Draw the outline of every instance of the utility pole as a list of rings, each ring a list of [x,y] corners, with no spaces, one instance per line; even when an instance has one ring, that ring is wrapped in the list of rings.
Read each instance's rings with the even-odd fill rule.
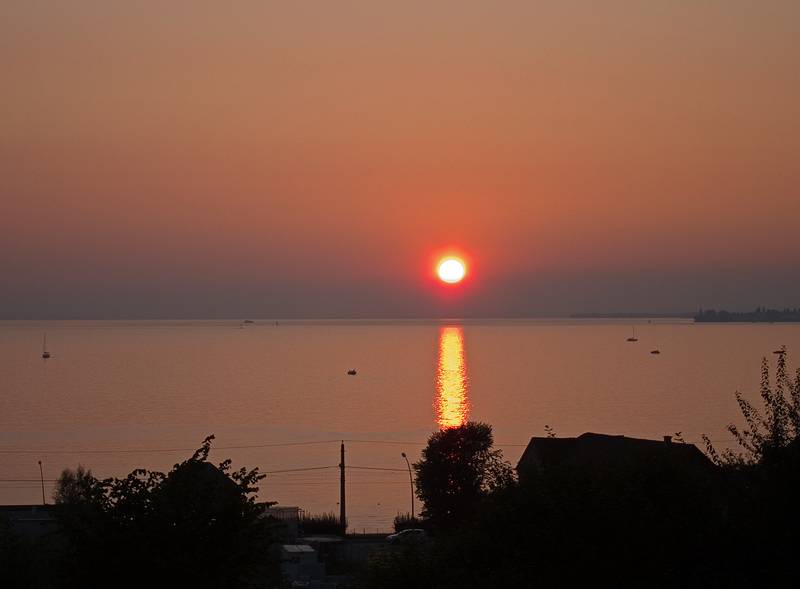
[[[342,439],[341,446],[340,475],[340,524],[345,532],[347,527],[346,516],[345,491],[345,447]]]
[[[38,463],[40,470],[41,487],[42,493],[42,504],[46,506],[45,492],[43,476],[43,472],[42,461],[40,460],[39,459]]]
[[[411,514],[412,520],[415,516],[414,501],[414,489],[413,480],[411,472],[411,469],[409,461],[405,452],[402,452],[401,455],[405,460],[407,464],[408,469],[410,486],[411,494]]]

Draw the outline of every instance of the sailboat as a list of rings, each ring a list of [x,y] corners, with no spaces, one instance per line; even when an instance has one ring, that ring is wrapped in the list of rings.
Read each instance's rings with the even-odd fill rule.
[[[637,342],[638,340],[638,338],[636,338],[635,330],[635,326],[632,326],[632,336],[626,339],[628,340],[625,341],[632,342]]]
[[[46,333],[44,333],[43,338],[42,359],[47,359],[51,357],[50,353],[47,351],[46,340]]]

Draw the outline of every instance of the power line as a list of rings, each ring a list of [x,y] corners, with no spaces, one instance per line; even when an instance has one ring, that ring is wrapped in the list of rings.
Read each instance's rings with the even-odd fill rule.
[[[360,466],[355,466],[349,465],[345,467],[349,469],[366,470],[391,471],[398,472],[403,472],[403,473],[407,472],[407,469],[389,468],[380,467]]]
[[[259,471],[259,473],[264,474],[270,474],[285,473],[296,472],[309,471],[329,469],[336,468],[340,467],[337,465],[330,466],[311,467],[301,468],[287,469],[268,471]]]
[[[325,470],[339,468],[338,464],[328,466],[304,467],[285,469],[270,470],[258,471],[262,474],[279,474]],[[406,469],[400,469],[364,466],[352,466],[348,465],[347,468],[351,469],[392,471],[401,472],[406,472]],[[25,483],[34,482],[40,482],[42,479],[20,479],[2,478],[0,482],[21,482]],[[56,483],[59,479],[48,478],[43,481],[50,483]],[[312,481],[298,481],[291,481],[291,482],[300,483],[312,482]],[[317,482],[318,479],[313,482]]]
[[[334,468],[338,468],[337,464],[332,466],[304,467],[298,468],[273,470],[267,471],[258,471],[262,474],[273,474],[297,472],[314,471]],[[41,479],[0,479],[0,482],[40,482]],[[57,482],[59,479],[43,479],[47,482]]]
[[[0,454],[98,454],[132,453],[130,454],[185,452],[193,452],[197,450],[197,447],[190,448],[185,446],[184,448],[163,448],[141,449],[93,449],[71,450],[49,450],[45,449],[39,450],[0,450]],[[210,451],[241,449],[252,449],[274,447],[280,447],[314,445],[333,443],[337,443],[341,440],[335,440],[304,441],[296,442],[280,442],[259,444],[245,445],[221,446],[211,447]]]
[[[404,445],[419,445],[423,446],[428,444],[426,442],[398,441],[399,440],[374,440],[352,439],[345,439],[342,441],[349,443],[364,443],[381,444]]]

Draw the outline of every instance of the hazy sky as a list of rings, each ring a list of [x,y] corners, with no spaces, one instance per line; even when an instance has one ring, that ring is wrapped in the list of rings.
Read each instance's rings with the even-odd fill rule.
[[[3,0],[0,17],[0,317],[241,317],[534,316],[586,311],[651,310],[800,305],[800,3],[795,0],[591,1],[268,2]],[[446,292],[431,280],[431,257],[453,245],[470,255],[472,272],[467,283]]]

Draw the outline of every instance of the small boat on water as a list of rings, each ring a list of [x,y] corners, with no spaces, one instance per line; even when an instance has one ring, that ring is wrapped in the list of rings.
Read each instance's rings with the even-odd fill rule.
[[[243,321],[243,324],[252,324],[255,322],[252,320],[247,319]]]
[[[773,353],[779,355],[786,354],[786,350],[784,349],[780,349],[778,350],[774,350]]]
[[[626,341],[631,342],[637,342],[638,340],[638,338],[636,338],[635,330],[635,326],[632,326],[632,335],[626,339]]]
[[[660,350],[656,349],[655,350],[651,350],[650,354],[656,355],[661,353]]]
[[[349,369],[348,371],[347,369],[347,374],[350,375],[356,375],[357,373],[356,369]]]
[[[43,336],[43,340],[42,357],[43,359],[47,359],[51,357],[51,355],[47,349],[46,340],[46,332]]]

